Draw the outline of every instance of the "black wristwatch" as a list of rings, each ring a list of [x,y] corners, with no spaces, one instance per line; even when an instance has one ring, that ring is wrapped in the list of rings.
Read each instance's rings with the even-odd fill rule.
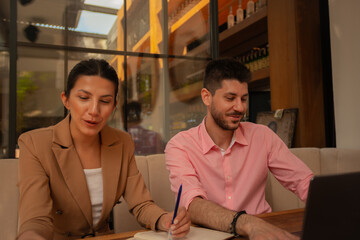
[[[236,232],[236,224],[238,219],[242,214],[246,214],[246,211],[244,210],[239,212],[238,212],[234,215],[233,220],[230,226],[230,231],[233,235],[234,233],[234,236],[238,236],[238,234]]]

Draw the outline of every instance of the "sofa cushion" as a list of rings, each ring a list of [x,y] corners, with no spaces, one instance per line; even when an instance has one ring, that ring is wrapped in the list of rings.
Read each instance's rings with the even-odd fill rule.
[[[15,239],[17,233],[18,223],[18,202],[19,194],[17,186],[18,166],[18,159],[0,159],[0,211],[1,215],[0,220],[0,239]]]
[[[141,225],[137,222],[134,216],[129,212],[128,205],[125,200],[121,196],[120,203],[116,205],[113,209],[114,228],[115,232],[124,232],[137,230],[142,229]],[[137,166],[139,170],[139,171],[142,175],[145,183],[148,189],[149,189],[149,172],[147,158],[146,156],[136,156],[135,158]]]
[[[327,148],[320,149],[321,157],[321,174],[332,174],[341,173],[356,172],[360,171],[360,149],[347,149]]]
[[[174,210],[175,202],[175,195],[171,190],[169,176],[169,171],[166,169],[165,156],[164,154],[156,154],[147,156],[147,160],[149,172],[149,189],[151,193],[153,199],[157,205],[166,210],[170,212]]]

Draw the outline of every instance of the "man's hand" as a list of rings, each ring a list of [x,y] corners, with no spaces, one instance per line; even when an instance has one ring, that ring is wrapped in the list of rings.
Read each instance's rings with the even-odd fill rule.
[[[275,226],[270,224],[263,220],[257,217],[245,214],[238,219],[236,227],[237,233],[247,235],[250,240],[298,240],[299,238],[292,234]]]
[[[171,225],[172,220],[173,216],[173,212],[162,215],[159,220],[157,226],[159,230],[168,231],[170,227],[172,232],[173,237],[178,238],[183,237],[187,235],[190,229],[191,222],[190,219],[190,214],[186,211],[185,207],[180,207],[178,210],[178,214],[174,220],[174,224]]]

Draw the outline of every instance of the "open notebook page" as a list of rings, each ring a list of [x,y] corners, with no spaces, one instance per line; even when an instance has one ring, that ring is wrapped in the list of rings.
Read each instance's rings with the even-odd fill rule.
[[[222,240],[230,237],[234,235],[224,232],[209,229],[200,227],[195,227],[191,226],[190,231],[186,237],[180,239],[187,240],[196,240],[200,239],[213,240]],[[147,231],[145,232],[140,232],[135,234],[133,239],[138,240],[168,240],[168,233],[166,232],[161,232]]]

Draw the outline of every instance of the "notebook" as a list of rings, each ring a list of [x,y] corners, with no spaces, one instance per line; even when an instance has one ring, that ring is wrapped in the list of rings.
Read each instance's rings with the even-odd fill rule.
[[[180,239],[183,240],[197,240],[201,239],[212,240],[222,240],[231,237],[233,237],[233,235],[229,233],[218,231],[200,227],[195,227],[191,226],[190,228],[190,232],[188,233],[186,237]],[[135,234],[133,240],[168,240],[168,233],[166,232],[162,232],[147,231],[143,232],[140,232]]]
[[[311,180],[306,205],[305,212],[302,235],[302,240],[314,240],[325,239],[329,240],[336,239],[360,239],[360,172],[355,173],[351,173],[332,175],[328,175],[316,176]]]

